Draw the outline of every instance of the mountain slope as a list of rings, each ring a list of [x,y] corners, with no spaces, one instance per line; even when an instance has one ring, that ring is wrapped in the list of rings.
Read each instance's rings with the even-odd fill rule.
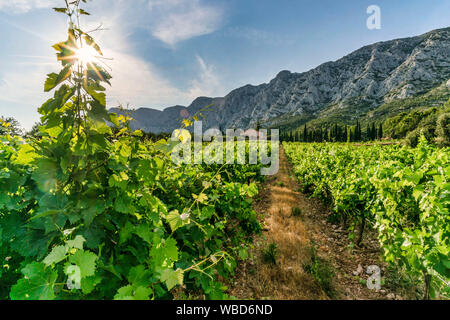
[[[257,122],[262,122],[263,126],[272,127],[288,124],[298,126],[311,120],[319,120],[328,114],[347,113],[346,122],[367,116],[367,113],[383,105],[399,99],[405,99],[422,95],[439,86],[449,91],[450,67],[450,27],[432,31],[420,36],[376,43],[362,48],[334,62],[327,62],[312,70],[302,73],[280,72],[270,83],[257,86],[248,85],[234,90],[222,98],[197,98],[189,107],[175,106],[161,111],[144,108],[138,109],[133,116],[133,127],[157,133],[162,132],[170,132],[179,126],[183,115],[193,115],[205,106],[212,105],[211,109],[204,113],[206,123],[205,127],[232,128],[244,128],[255,127]],[[116,108],[110,111],[121,113]]]

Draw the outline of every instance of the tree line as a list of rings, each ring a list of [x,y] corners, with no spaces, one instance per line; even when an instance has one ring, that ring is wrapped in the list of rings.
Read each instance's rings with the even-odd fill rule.
[[[359,120],[355,125],[351,126],[338,124],[335,124],[325,128],[323,127],[313,128],[309,127],[305,124],[303,128],[292,131],[285,131],[280,133],[280,140],[288,142],[349,142],[370,141],[381,140],[384,136],[382,123],[377,124],[375,123],[369,123],[363,132],[361,124]]]

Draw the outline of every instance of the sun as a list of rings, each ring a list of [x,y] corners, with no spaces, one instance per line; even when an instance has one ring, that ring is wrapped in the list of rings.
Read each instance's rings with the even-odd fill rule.
[[[91,64],[97,60],[97,53],[93,47],[87,45],[80,48],[76,49],[75,54],[76,59],[77,59],[79,64],[85,67],[89,64]]]

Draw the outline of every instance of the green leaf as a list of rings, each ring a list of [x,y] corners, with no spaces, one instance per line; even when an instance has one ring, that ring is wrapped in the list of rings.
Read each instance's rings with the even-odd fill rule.
[[[152,240],[152,232],[149,225],[147,224],[140,224],[136,229],[136,234],[146,242],[150,244],[152,243],[151,238]]]
[[[92,277],[82,278],[81,281],[81,287],[83,294],[87,295],[94,291],[96,286],[101,283],[102,279],[102,277],[98,276],[90,276]]]
[[[84,237],[80,235],[77,235],[74,240],[69,240],[66,242],[68,247],[70,248],[74,248],[82,250],[83,249],[83,245],[85,241],[86,241]]]
[[[30,222],[37,219],[49,216],[56,215],[62,213],[62,211],[60,210],[48,210],[43,212],[33,216],[33,217],[29,219]]]
[[[153,265],[157,268],[162,267],[171,267],[174,262],[178,261],[178,257],[179,253],[176,240],[171,238],[165,240],[161,240],[159,243],[155,241],[154,247],[150,251],[150,255],[153,259],[152,260]]]
[[[89,15],[91,14],[82,9],[79,9],[80,16],[81,15]]]
[[[76,265],[80,267],[81,273],[81,277],[84,278],[95,275],[96,266],[96,262],[98,258],[94,253],[88,251],[78,250],[74,255],[69,258],[70,263],[76,264]]]
[[[71,76],[72,72],[72,68],[71,70],[72,65],[70,64],[69,64],[65,66],[58,75],[56,79],[55,80],[55,86],[57,86]]]
[[[105,93],[101,92],[99,92],[92,90],[87,90],[88,94],[95,100],[103,106],[106,106],[106,97]]]
[[[119,127],[119,123],[117,114],[114,113],[110,113],[109,118],[110,116],[109,121],[113,124],[115,125],[113,126]]]
[[[132,203],[131,199],[122,197],[119,197],[115,199],[114,205],[114,209],[119,212],[121,213],[128,214],[134,214],[136,210]]]
[[[44,85],[44,91],[47,92],[51,91],[52,89],[56,87],[56,79],[58,78],[58,74],[54,73],[51,73],[47,75],[47,78]]]
[[[157,225],[161,223],[161,216],[167,215],[168,211],[167,208],[163,202],[159,199],[148,193],[145,193],[141,199],[140,203],[143,206],[147,209],[150,217],[156,226]]]
[[[38,155],[33,147],[29,144],[24,144],[19,147],[19,148],[18,152],[14,160],[15,163],[23,165],[27,165],[33,162],[38,156]]]
[[[84,39],[86,43],[86,44],[92,47],[101,55],[103,55],[103,54],[99,46],[90,35],[86,34],[84,35]]]
[[[119,244],[123,244],[124,243],[131,238],[132,235],[135,229],[135,226],[131,223],[128,221],[127,221],[124,227],[121,228],[119,232]]]
[[[81,210],[81,216],[82,216],[86,226],[90,226],[95,217],[100,214],[105,210],[106,206],[105,202],[100,199],[94,198],[86,198],[88,199],[84,199],[80,202],[79,207]]]
[[[72,72],[72,68],[71,70],[72,65],[73,64],[69,63],[61,70],[59,74],[54,73],[48,74],[47,78],[44,85],[44,91],[47,92],[51,91],[53,89],[64,81],[71,76]]]
[[[25,267],[22,272],[26,278],[21,279],[11,288],[10,297],[13,300],[51,300],[55,298],[54,289],[55,282],[58,276],[56,272],[47,267],[42,263],[33,262]]]
[[[140,286],[134,290],[134,295],[133,299],[136,300],[141,301],[150,300],[150,295],[154,292],[149,288],[148,288]]]
[[[165,283],[169,291],[177,285],[183,285],[183,283],[184,271],[180,268],[176,270],[175,271],[171,269],[167,269],[163,271],[161,277],[161,281]]]
[[[139,286],[143,286],[145,287],[149,286],[152,282],[151,281],[151,271],[147,269],[144,265],[139,265],[130,269],[128,277],[128,281],[135,287]]]
[[[114,297],[114,300],[133,300],[133,287],[130,285],[129,285],[119,289],[117,293]]]
[[[101,103],[91,103],[91,108],[88,114],[91,119],[96,120],[94,123],[95,127],[96,130],[101,133],[109,133],[109,127],[105,122],[105,120],[108,120],[109,116],[108,112],[105,107],[106,106],[99,104]]]
[[[136,288],[133,286],[129,285],[119,289],[117,293],[114,297],[114,300],[150,300],[150,295],[154,292],[149,288],[148,288],[140,286]]]
[[[47,266],[49,266],[53,264],[56,264],[62,261],[66,258],[67,254],[67,248],[64,246],[57,246],[53,248],[51,252],[43,261]]]
[[[167,216],[165,217],[167,222],[168,222],[173,232],[182,227],[190,223],[189,219],[182,219],[182,217],[179,213],[178,210],[174,210],[174,211],[169,212]]]
[[[16,252],[25,257],[33,257],[39,260],[43,259],[48,252],[48,241],[44,234],[42,230],[34,230],[25,228],[25,230],[20,228],[20,225],[16,225],[15,230],[14,236],[16,238],[11,244],[11,249]]]
[[[53,8],[54,11],[61,13],[66,13],[67,9],[68,8]]]
[[[163,245],[165,256],[172,261],[177,261],[179,252],[177,245],[177,241],[175,239],[171,238],[165,240]]]
[[[122,144],[121,150],[120,151],[120,155],[127,158],[128,157],[132,156],[131,155],[132,150],[130,146],[125,144]]]
[[[200,203],[205,203],[208,199],[207,195],[203,193],[202,193],[197,196],[198,195],[193,194],[193,198],[196,200]]]

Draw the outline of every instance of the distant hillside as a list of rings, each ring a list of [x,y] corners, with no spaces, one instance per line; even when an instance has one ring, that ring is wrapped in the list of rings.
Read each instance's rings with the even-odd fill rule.
[[[448,100],[450,85],[450,27],[432,31],[420,36],[376,43],[362,48],[334,62],[327,62],[312,70],[302,73],[280,72],[270,83],[257,86],[248,85],[234,90],[224,97],[218,98],[199,97],[189,107],[177,106],[168,108],[163,111],[145,108],[137,109],[133,116],[135,120],[132,126],[150,132],[170,132],[179,126],[183,115],[193,115],[205,106],[214,105],[205,114],[206,127],[229,128],[245,128],[255,127],[258,122],[267,127],[275,127],[296,128],[307,122],[318,124],[336,121],[351,122],[360,119],[374,121],[401,112],[405,102],[408,108],[414,108],[423,99],[431,103],[442,103]],[[111,112],[120,112],[117,108]]]

